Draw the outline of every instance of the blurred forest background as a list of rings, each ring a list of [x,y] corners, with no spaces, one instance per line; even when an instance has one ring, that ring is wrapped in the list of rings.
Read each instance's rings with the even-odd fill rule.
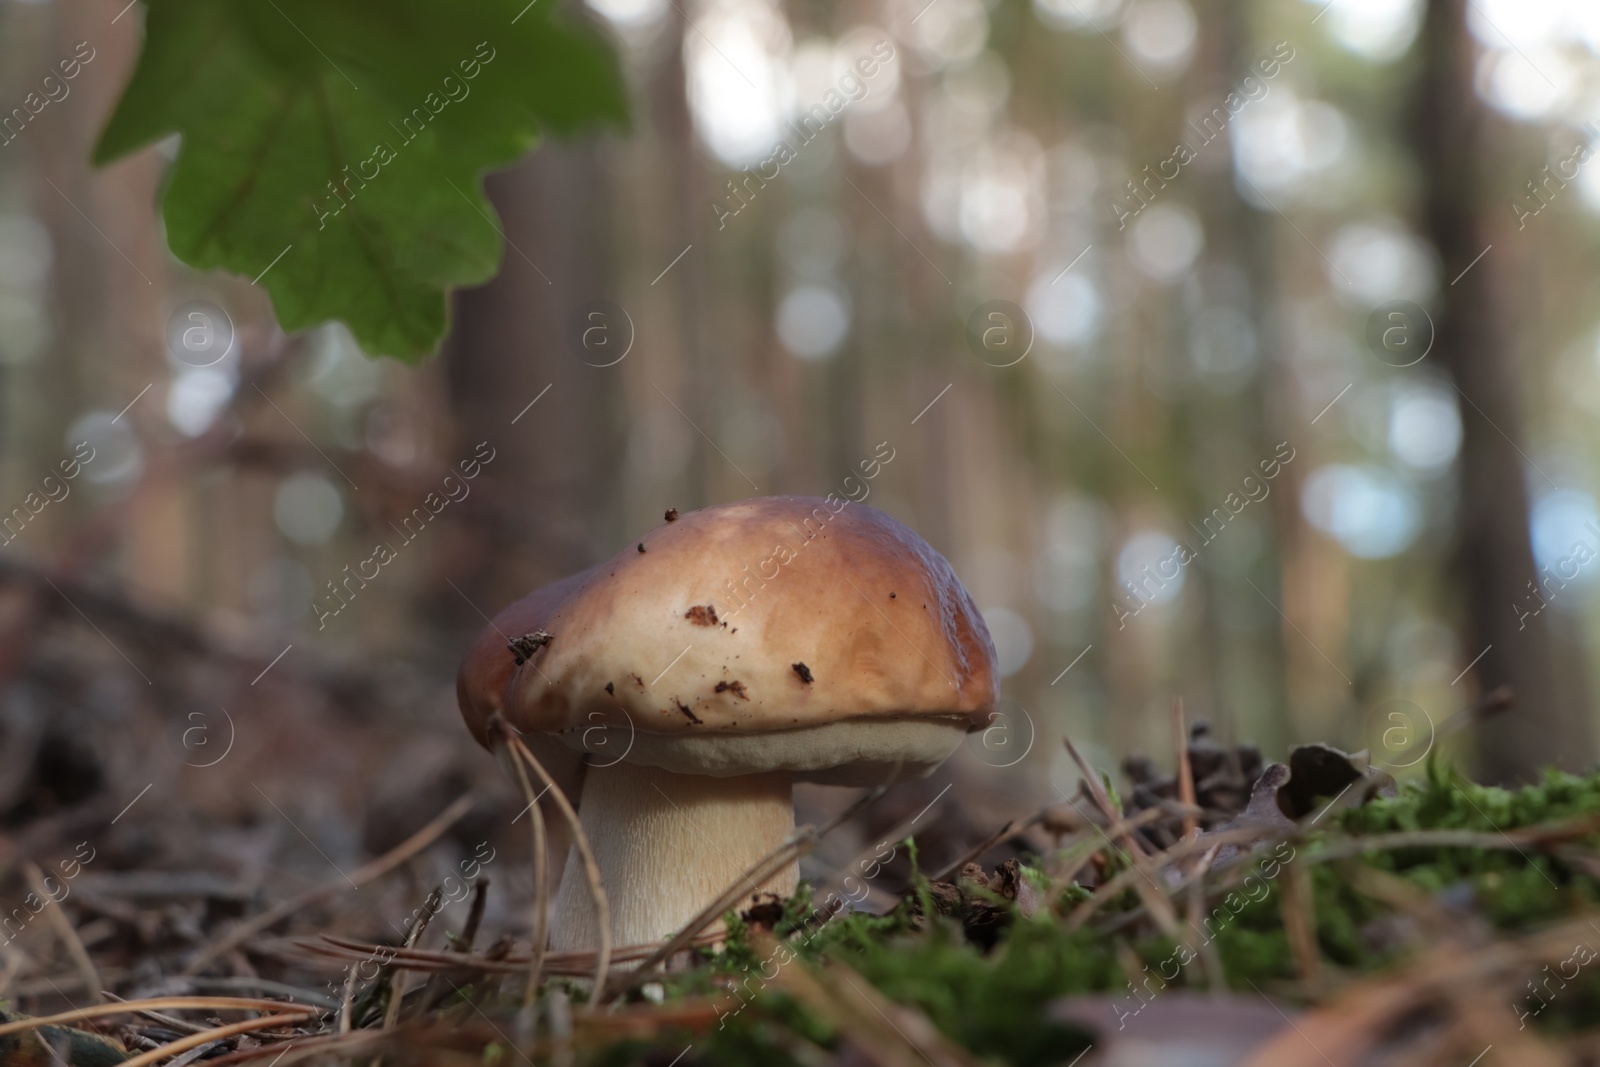
[[[0,101],[8,110],[83,41],[93,50],[67,94],[0,145],[0,503],[9,514],[85,440],[95,450],[66,495],[0,534],[0,869],[42,842],[134,812],[109,865],[221,865],[245,882],[303,852],[302,885],[351,869],[475,787],[499,799],[457,831],[465,854],[521,805],[458,722],[453,670],[486,618],[534,587],[606,558],[675,508],[776,493],[838,494],[882,441],[894,450],[864,499],[910,524],[949,557],[988,619],[1004,672],[1004,713],[903,807],[912,814],[954,780],[952,855],[1077,778],[1058,738],[1068,733],[1104,768],[1139,750],[1172,762],[1171,704],[1274,757],[1303,740],[1369,749],[1404,775],[1435,742],[1486,776],[1507,781],[1593,760],[1600,494],[1600,163],[1588,160],[1600,117],[1600,6],[1580,0],[838,0],[593,0],[583,12],[616,43],[632,97],[632,129],[545,145],[486,184],[508,241],[499,277],[457,295],[443,355],[419,367],[364,356],[338,324],[286,338],[253,279],[190,272],[167,253],[156,205],[171,142],[98,171],[87,158],[136,57],[143,11],[120,0],[0,3]],[[336,613],[330,590],[485,441],[494,454],[477,479]],[[238,341],[222,361],[195,367],[168,342],[191,301],[225,309]],[[1450,742],[1439,728],[1506,684],[1512,710]],[[805,141],[790,127],[832,91],[858,97]],[[851,82],[853,64],[887,42],[893,58]],[[1009,347],[978,344],[998,324]],[[794,148],[772,178],[776,143]],[[816,789],[812,810],[843,803]]]

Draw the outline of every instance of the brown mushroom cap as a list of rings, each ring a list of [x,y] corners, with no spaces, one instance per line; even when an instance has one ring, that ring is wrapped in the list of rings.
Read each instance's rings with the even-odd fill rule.
[[[607,754],[627,748],[629,760],[683,773],[722,776],[784,769],[814,780],[854,784],[925,774],[947,758],[965,732],[985,726],[998,695],[994,646],[979,613],[944,558],[907,527],[875,509],[833,498],[770,497],[705,508],[661,525],[607,563],[543,590],[518,606],[554,636],[520,670],[502,647],[512,677],[504,690],[505,715],[519,730],[557,735],[571,747],[582,748],[597,725],[607,730]]]
[[[519,668],[508,643],[526,634],[548,629],[550,616],[566,597],[581,587],[599,568],[592,568],[544,586],[504,609],[485,627],[461,664],[457,679],[458,704],[469,730],[481,746],[491,748],[486,725],[493,714],[506,712],[506,690]]]

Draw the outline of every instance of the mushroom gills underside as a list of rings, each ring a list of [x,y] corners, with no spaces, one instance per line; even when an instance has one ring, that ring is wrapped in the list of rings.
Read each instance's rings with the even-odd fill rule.
[[[625,763],[654,767],[680,774],[721,778],[784,770],[796,780],[832,785],[861,787],[926,778],[952,754],[970,730],[973,719],[965,714],[916,717],[865,717],[763,732],[708,729],[667,734],[635,730],[627,739]],[[575,730],[557,736],[569,746],[582,750],[591,731]],[[591,760],[590,772],[613,757],[597,753]],[[617,729],[609,729],[608,744],[620,740]]]

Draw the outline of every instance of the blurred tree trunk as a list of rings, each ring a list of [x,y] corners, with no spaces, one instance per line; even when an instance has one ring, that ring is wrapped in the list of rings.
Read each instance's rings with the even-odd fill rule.
[[[646,238],[661,249],[663,265],[677,262],[645,288],[661,287],[672,303],[672,340],[665,343],[676,347],[673,361],[653,360],[651,365],[666,371],[659,386],[653,382],[646,402],[651,409],[665,402],[655,389],[662,388],[694,428],[691,459],[682,474],[683,486],[690,508],[715,502],[717,486],[731,486],[733,497],[748,495],[743,476],[728,471],[728,460],[706,442],[720,437],[717,406],[732,370],[726,347],[711,324],[709,292],[711,284],[711,203],[719,197],[698,146],[687,91],[685,39],[689,31],[688,15],[682,15],[684,25],[673,24],[669,31],[672,40],[649,75],[648,122],[659,131],[662,172],[656,179],[665,185],[666,218],[659,220]]]
[[[487,187],[507,239],[501,271],[489,284],[457,294],[445,366],[457,438],[448,458],[470,456],[479,441],[496,450],[465,502],[470,518],[453,531],[460,538],[442,565],[463,596],[442,583],[429,594],[462,629],[475,632],[484,620],[534,588],[581,569],[612,553],[610,542],[595,544],[586,533],[609,528],[620,453],[610,415],[619,369],[589,366],[572,350],[568,326],[584,306],[609,295],[603,222],[608,193],[598,146],[547,144],[512,170],[490,177]],[[558,887],[571,838],[549,800],[541,802],[548,832],[548,884]],[[541,751],[556,782],[575,801],[581,785],[584,754]]]
[[[1247,205],[1236,192],[1232,159],[1209,155],[1191,176],[1199,191],[1193,202],[1201,217],[1208,250],[1202,277],[1205,307],[1234,305],[1249,316],[1256,338],[1260,370],[1237,396],[1218,400],[1190,374],[1192,396],[1178,408],[1189,467],[1185,518],[1199,521],[1221,499],[1213,480],[1234,478],[1273,454],[1274,444],[1284,435],[1281,379],[1289,372],[1272,356],[1285,348],[1273,306],[1280,296],[1277,282],[1281,268],[1275,249],[1276,218]],[[1225,745],[1246,741],[1277,751],[1307,735],[1303,707],[1292,698],[1288,665],[1293,661],[1281,627],[1268,623],[1249,635],[1229,630],[1225,600],[1237,596],[1249,612],[1277,621],[1258,593],[1235,578],[1223,579],[1213,564],[1189,569],[1202,594],[1203,626],[1190,669],[1209,682],[1209,700],[1191,700],[1191,720],[1208,719]],[[1216,0],[1200,8],[1201,42],[1191,77],[1198,99],[1221,100],[1250,70],[1248,10],[1232,0]],[[1295,492],[1276,487],[1270,511],[1251,517],[1262,525],[1263,555],[1256,573],[1278,572],[1280,589],[1262,587],[1292,617],[1292,547],[1299,518]],[[1230,292],[1235,270],[1244,292]],[[1180,527],[1180,537],[1193,544],[1192,530]],[[1238,654],[1245,645],[1254,646],[1246,658]],[[1189,352],[1180,350],[1179,359],[1191,359]]]
[[[1445,281],[1435,319],[1435,351],[1464,397],[1457,569],[1466,612],[1466,660],[1486,651],[1473,669],[1483,691],[1509,684],[1516,698],[1513,712],[1481,728],[1480,771],[1493,780],[1530,778],[1544,765],[1578,766],[1591,759],[1593,744],[1586,677],[1576,644],[1559,641],[1547,613],[1519,622],[1517,610],[1536,574],[1528,529],[1529,497],[1520,442],[1522,423],[1510,325],[1494,277],[1504,254],[1490,254],[1468,269],[1491,242],[1482,168],[1494,155],[1485,137],[1486,112],[1473,86],[1473,44],[1465,26],[1466,0],[1430,0],[1420,38],[1423,64],[1413,119],[1424,184],[1426,232],[1441,256]]]
[[[610,415],[618,369],[589,366],[572,350],[569,323],[588,304],[608,297],[606,184],[597,146],[547,144],[513,169],[493,176],[486,183],[507,239],[501,271],[489,284],[457,294],[447,359],[450,398],[459,438],[451,455],[468,455],[479,441],[487,441],[497,452],[475,487],[472,529],[477,536],[456,566],[456,582],[479,609],[489,616],[535,587],[588,566],[611,553],[611,546],[587,541],[585,532],[606,529],[620,450]],[[459,602],[450,612],[478,625],[479,617],[446,587],[441,594]]]

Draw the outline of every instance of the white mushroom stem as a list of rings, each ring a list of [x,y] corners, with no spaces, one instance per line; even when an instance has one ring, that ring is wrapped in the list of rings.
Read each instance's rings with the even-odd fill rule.
[[[760,861],[783,844],[794,831],[790,773],[782,771],[722,778],[679,774],[652,767],[622,763],[609,767],[590,766],[584,779],[578,817],[592,846],[609,902],[613,944],[617,947],[665,940],[675,934]],[[574,855],[566,864],[557,898],[550,946],[556,951],[594,949],[599,941],[595,913],[579,861]],[[739,907],[746,906],[757,891],[775,893],[787,900],[798,883],[798,862],[793,862],[761,884],[751,884]]]

